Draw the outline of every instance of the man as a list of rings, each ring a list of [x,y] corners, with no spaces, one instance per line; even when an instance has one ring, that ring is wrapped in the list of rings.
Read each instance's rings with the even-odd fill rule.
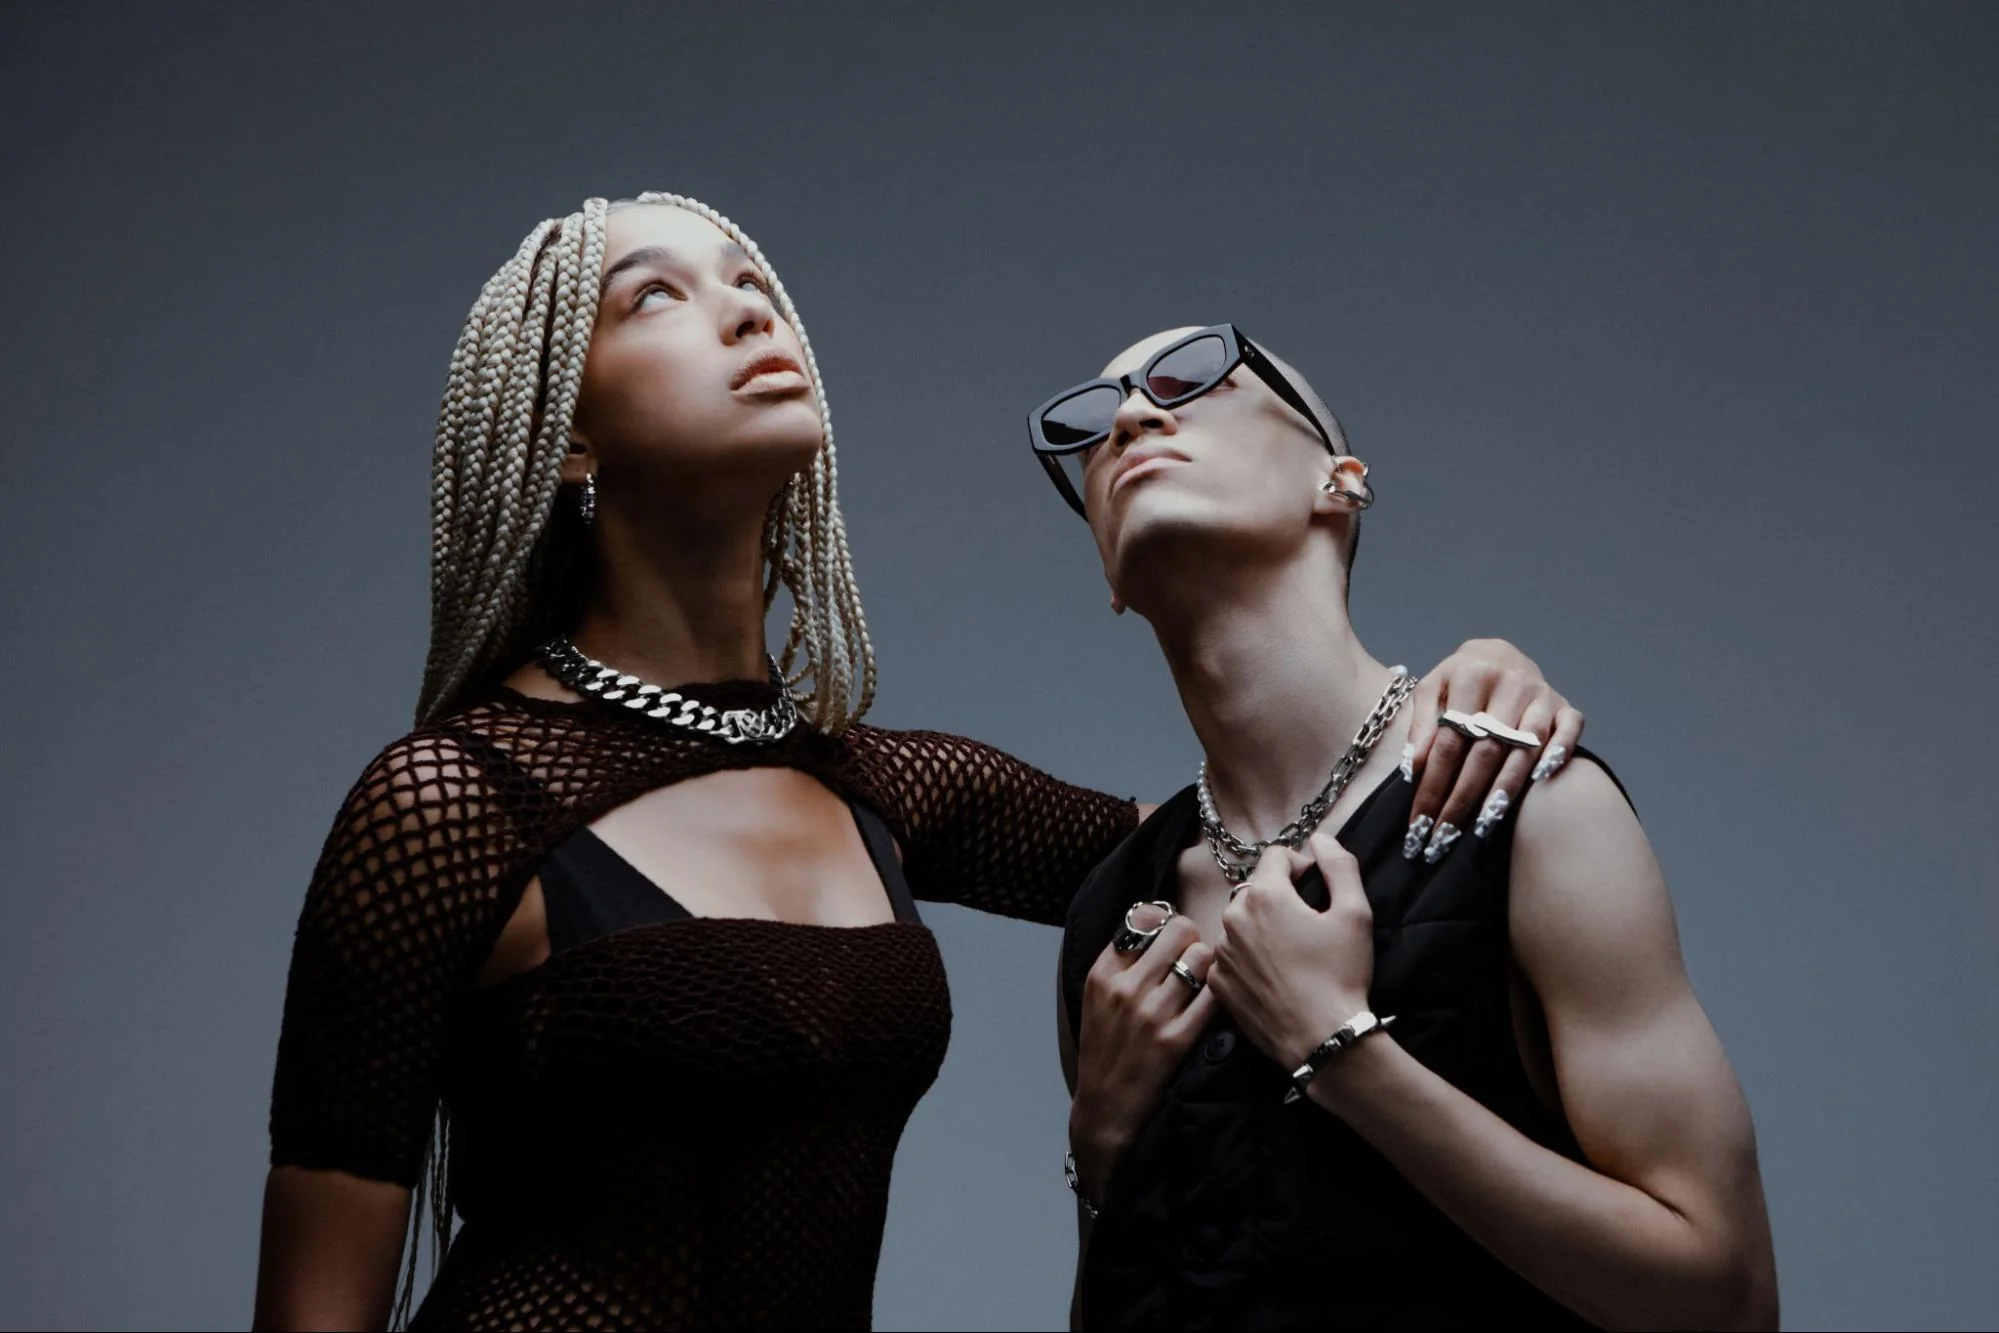
[[[1202,782],[1163,805],[1098,870],[1076,901],[1065,935],[1059,1003],[1082,1239],[1074,1317],[1082,1328],[1571,1325],[1774,1328],[1777,1286],[1750,1118],[1728,1062],[1684,974],[1666,885],[1621,788],[1595,758],[1553,743],[1554,717],[1528,715],[1518,732],[1457,711],[1438,744],[1475,743],[1467,771],[1535,765],[1525,799],[1411,817],[1419,775],[1393,758],[1409,731],[1408,680],[1370,656],[1351,630],[1345,595],[1361,512],[1373,496],[1332,415],[1296,374],[1227,325],[1157,334],[1119,356],[1101,378],[1051,399],[1032,419],[1037,452],[1095,535],[1116,608],[1136,610],[1152,624],[1206,757]]]

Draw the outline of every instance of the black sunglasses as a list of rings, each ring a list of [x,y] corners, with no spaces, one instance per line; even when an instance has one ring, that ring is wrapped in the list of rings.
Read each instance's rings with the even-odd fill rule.
[[[1096,379],[1063,390],[1029,415],[1031,443],[1037,457],[1070,507],[1081,516],[1086,513],[1079,489],[1062,464],[1107,439],[1119,409],[1135,389],[1161,409],[1175,408],[1216,388],[1237,366],[1246,366],[1310,423],[1333,455],[1340,454],[1324,424],[1271,360],[1231,323],[1198,330],[1156,352],[1133,374]]]

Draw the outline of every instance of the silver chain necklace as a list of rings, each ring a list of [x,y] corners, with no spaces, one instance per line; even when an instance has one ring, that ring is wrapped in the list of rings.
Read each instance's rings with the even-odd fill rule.
[[[585,655],[563,636],[542,645],[538,651],[539,660],[554,678],[579,693],[643,713],[647,717],[733,744],[776,742],[790,733],[800,720],[795,700],[776,663],[767,656],[770,679],[779,696],[768,708],[721,710],[619,671]]]
[[[1315,797],[1302,807],[1298,816],[1267,840],[1248,842],[1231,833],[1220,819],[1209,784],[1206,759],[1201,762],[1197,790],[1199,813],[1208,847],[1226,881],[1232,886],[1245,882],[1268,847],[1279,844],[1295,849],[1309,837],[1343,793],[1418,682],[1401,666],[1396,666],[1392,680]]]

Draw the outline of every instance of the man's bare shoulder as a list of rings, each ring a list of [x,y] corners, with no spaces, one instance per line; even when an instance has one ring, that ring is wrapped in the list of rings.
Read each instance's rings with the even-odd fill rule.
[[[1634,1002],[1683,976],[1677,934],[1665,878],[1633,808],[1607,769],[1580,756],[1555,775],[1531,787],[1520,808],[1511,865],[1510,928],[1516,955],[1548,1003],[1569,995],[1589,995],[1602,1002]]]

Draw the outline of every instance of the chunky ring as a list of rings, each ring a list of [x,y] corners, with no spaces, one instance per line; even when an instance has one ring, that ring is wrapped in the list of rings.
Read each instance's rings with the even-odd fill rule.
[[[1492,739],[1512,748],[1535,749],[1542,745],[1542,738],[1534,733],[1508,726],[1489,713],[1482,711],[1469,715],[1457,710],[1445,710],[1439,717],[1439,723],[1474,741]]]
[[[1206,984],[1181,960],[1175,960],[1170,966],[1170,971],[1186,983],[1195,995],[1199,994]]]
[[[1441,725],[1455,731],[1471,740],[1483,739],[1485,734],[1483,729],[1475,720],[1473,716],[1460,711],[1447,709],[1441,713],[1438,720]]]
[[[1176,912],[1171,902],[1156,901],[1135,903],[1127,910],[1121,927],[1113,939],[1113,949],[1120,954],[1142,953],[1149,946]],[[1150,906],[1161,909],[1165,914],[1159,924],[1148,929],[1140,929],[1133,924],[1132,915],[1141,907]]]
[[[1488,736],[1514,748],[1537,749],[1544,743],[1541,737],[1529,731],[1510,727],[1488,713],[1481,711],[1473,716],[1473,722],[1482,726]]]

